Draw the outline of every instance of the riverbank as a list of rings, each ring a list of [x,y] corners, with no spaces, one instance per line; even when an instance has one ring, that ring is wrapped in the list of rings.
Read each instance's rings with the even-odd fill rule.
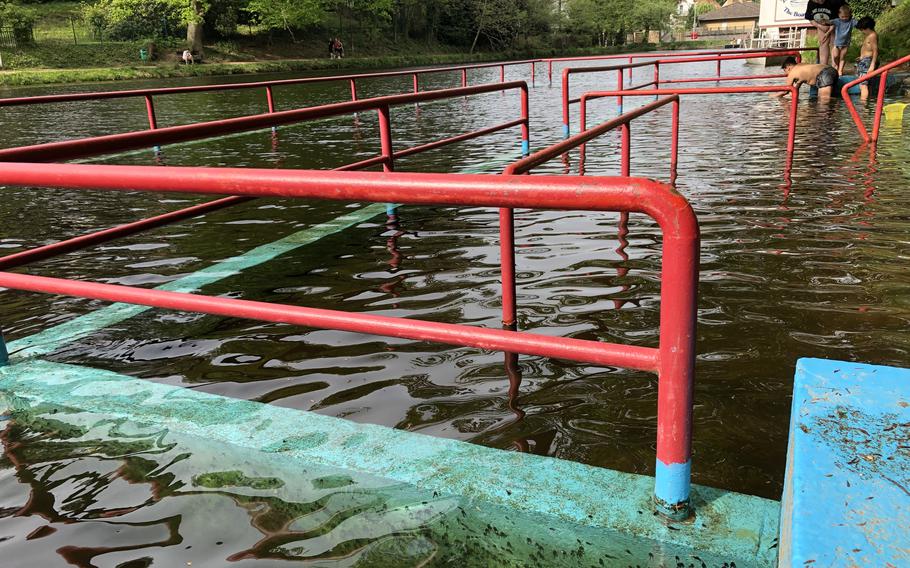
[[[386,69],[434,65],[448,65],[462,63],[477,63],[560,56],[611,54],[627,52],[637,52],[661,49],[671,50],[680,48],[693,49],[712,47],[718,43],[705,41],[680,44],[634,44],[617,48],[599,48],[560,50],[553,49],[515,52],[455,53],[446,53],[402,55],[388,55],[369,57],[351,57],[339,60],[324,58],[280,59],[275,60],[215,62],[187,66],[182,64],[169,63],[56,69],[18,69],[0,72],[0,86],[22,86],[46,84],[185,77],[304,71]]]

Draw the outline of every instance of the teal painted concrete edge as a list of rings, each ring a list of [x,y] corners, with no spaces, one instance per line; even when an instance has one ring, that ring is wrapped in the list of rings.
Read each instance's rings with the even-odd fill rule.
[[[904,447],[910,427],[910,369],[829,360],[804,358],[798,361],[795,375],[785,487],[782,506],[780,566],[910,566],[910,456]]]
[[[505,451],[373,425],[357,424],[343,419],[199,392],[137,379],[107,371],[32,359],[0,369],[0,389],[7,391],[10,400],[34,399],[111,415],[146,424],[158,424],[184,434],[307,461],[330,467],[339,467],[413,485],[419,489],[460,496],[531,514],[541,514],[582,525],[611,529],[660,542],[666,542],[729,557],[739,565],[774,566],[779,507],[775,501],[694,485],[692,501],[698,515],[690,522],[667,524],[652,513],[653,478],[593,467],[554,458]]]

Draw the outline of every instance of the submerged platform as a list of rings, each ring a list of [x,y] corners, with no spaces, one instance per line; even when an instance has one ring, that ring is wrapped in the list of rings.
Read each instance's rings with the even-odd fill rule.
[[[910,566],[910,369],[815,359],[800,359],[796,370],[785,483],[782,507],[779,566],[895,567]]]
[[[50,418],[59,430],[64,423],[85,432],[100,424],[132,423],[243,449],[258,455],[252,462],[290,461],[302,475],[313,468],[355,478],[381,479],[386,484],[405,484],[422,497],[416,501],[427,504],[446,498],[461,505],[445,509],[440,536],[443,541],[456,524],[483,541],[493,525],[506,544],[496,552],[503,565],[541,565],[540,546],[546,547],[547,565],[584,566],[640,565],[645,566],[685,565],[767,567],[775,565],[779,502],[702,486],[692,486],[696,518],[683,522],[669,522],[654,513],[652,497],[654,479],[554,458],[482,447],[471,444],[244,400],[238,400],[80,366],[28,359],[0,368],[0,401],[13,419],[21,423],[46,423]],[[477,524],[464,525],[462,510],[470,510],[479,515]],[[259,469],[241,472],[248,477],[263,476]],[[296,484],[295,476],[286,476],[285,483]]]

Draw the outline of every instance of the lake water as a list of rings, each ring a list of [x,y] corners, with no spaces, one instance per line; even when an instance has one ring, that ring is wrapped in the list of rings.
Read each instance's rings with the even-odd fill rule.
[[[800,100],[792,175],[785,177],[787,103],[759,94],[683,98],[677,188],[693,203],[702,231],[694,427],[693,482],[779,500],[782,487],[794,364],[800,356],[910,366],[910,220],[905,193],[910,182],[910,135],[894,126],[885,128],[876,154],[859,147],[860,138],[843,104]],[[394,339],[151,309],[78,340],[55,343],[45,359],[110,370],[144,379],[515,451],[531,452],[629,472],[653,474],[656,430],[656,378],[649,374],[522,356],[516,397],[500,354]],[[439,565],[464,559],[429,519],[373,530],[344,528],[347,521],[416,496],[352,496],[329,482],[301,494],[267,492],[281,472],[234,480],[203,445],[174,441],[143,430],[126,440],[97,425],[74,436],[50,420],[12,416],[0,437],[0,551],[25,566],[169,566],[272,565],[282,559],[322,565]],[[396,222],[379,215],[204,288],[204,294],[493,327],[499,327],[498,213],[483,208],[403,207]],[[625,232],[616,213],[517,211],[519,327],[547,334],[655,346],[658,332],[660,232],[651,220],[633,214]],[[366,205],[306,200],[256,200],[198,218],[34,264],[29,273],[152,288]],[[380,149],[375,112],[243,135],[110,157],[104,163],[327,169],[370,157]],[[0,253],[6,254],[204,201],[193,196],[3,188],[0,203]],[[2,148],[147,127],[142,98],[0,109]],[[400,149],[518,117],[518,94],[512,91],[392,109],[393,139]],[[399,171],[498,171],[519,152],[518,128],[397,161]],[[2,290],[0,318],[7,341],[14,342],[104,306],[99,302]],[[264,112],[262,90],[158,97],[159,126]],[[669,106],[634,121],[632,174],[667,180],[669,164]],[[538,149],[562,139],[560,92],[540,70],[531,95],[531,149]],[[276,87],[278,110],[346,100],[347,84]],[[0,96],[239,81],[210,78],[0,90]],[[619,175],[618,131],[589,144],[584,175]],[[360,98],[409,91],[407,78],[362,81]],[[574,76],[573,93],[614,86],[615,74]],[[714,63],[661,68],[662,78],[713,74]],[[535,173],[577,173],[578,153],[538,168]],[[423,89],[459,86],[458,72],[422,78]],[[616,115],[613,100],[593,102],[588,125]],[[470,83],[499,81],[499,68],[471,71]],[[730,61],[725,74],[760,74],[766,69]],[[527,65],[507,70],[507,79],[529,79]]]

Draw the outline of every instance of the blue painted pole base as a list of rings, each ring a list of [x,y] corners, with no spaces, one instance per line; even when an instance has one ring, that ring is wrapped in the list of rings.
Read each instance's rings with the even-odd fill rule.
[[[386,204],[386,212],[387,216],[393,216],[397,215],[397,210],[398,206],[397,204],[393,204],[389,203],[391,204]]]
[[[691,513],[690,504],[690,498],[691,460],[685,463],[665,464],[657,459],[655,471],[655,503],[657,511],[661,514],[673,520],[681,520],[689,517]]]
[[[521,145],[521,152],[522,156],[526,156],[530,153],[529,146],[529,141],[527,140],[522,140]]]
[[[563,125],[563,130],[564,138],[569,138],[570,134],[570,127],[567,123]]]

